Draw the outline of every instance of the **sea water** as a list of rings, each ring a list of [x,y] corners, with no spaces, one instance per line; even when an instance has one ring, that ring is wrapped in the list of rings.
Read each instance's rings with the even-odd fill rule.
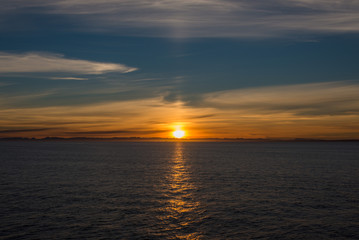
[[[0,142],[0,239],[7,239],[359,239],[359,144],[355,142],[275,142],[271,143],[213,142],[114,142],[44,141]]]

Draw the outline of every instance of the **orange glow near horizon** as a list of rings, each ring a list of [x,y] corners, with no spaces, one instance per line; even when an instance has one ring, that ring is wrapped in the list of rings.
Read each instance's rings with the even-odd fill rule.
[[[338,92],[336,97],[331,93],[336,93],[334,87],[322,90],[317,87],[315,93],[308,95],[299,93],[309,91],[307,85],[303,86],[296,92],[294,87],[288,87],[230,91],[206,96],[206,102],[227,106],[214,108],[185,106],[180,103],[172,103],[164,102],[160,97],[138,100],[116,101],[97,104],[66,106],[32,107],[24,108],[0,109],[0,138],[22,137],[33,138],[57,137],[64,138],[110,138],[114,137],[125,138],[137,137],[142,138],[174,138],[178,139],[215,138],[243,138],[250,139],[265,138],[282,139],[305,138],[334,140],[339,139],[359,139],[359,115],[347,112],[346,105],[336,105],[331,109],[307,111],[305,106],[315,105],[323,99],[330,95],[327,102],[336,101],[340,102],[350,93],[351,106],[358,108],[357,92],[359,88],[359,83],[357,87],[349,86]],[[294,105],[305,98],[303,109],[295,109],[279,111],[280,107],[286,110],[286,106],[281,106],[283,102]],[[278,106],[279,110],[267,109],[262,109],[261,102],[271,102],[270,106]],[[238,96],[245,96],[238,106],[232,104],[239,102]],[[328,110],[333,112],[341,110],[337,114],[327,115]],[[291,92],[283,97],[282,92]]]

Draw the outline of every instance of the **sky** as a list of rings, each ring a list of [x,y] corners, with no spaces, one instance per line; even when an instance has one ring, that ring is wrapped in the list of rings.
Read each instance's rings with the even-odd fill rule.
[[[1,0],[0,7],[0,137],[156,137],[173,137],[172,132],[178,128],[186,131],[186,138],[274,138],[359,139],[359,0],[119,0]]]

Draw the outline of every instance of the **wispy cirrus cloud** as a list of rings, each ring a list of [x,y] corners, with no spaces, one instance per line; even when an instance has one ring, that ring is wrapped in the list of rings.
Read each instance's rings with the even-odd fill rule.
[[[26,129],[14,129],[0,130],[0,134],[5,134],[20,133],[37,132],[47,131],[50,130],[54,130],[51,128],[38,128],[32,129],[34,128],[30,128]]]
[[[2,116],[0,120],[0,137],[17,136],[89,136],[136,136],[147,135],[156,137],[159,136],[170,136],[173,123],[180,119],[184,112],[180,109],[181,105],[177,103],[168,104],[163,102],[160,97],[137,100],[115,101],[109,102],[76,106],[60,106],[38,107],[24,107],[4,109],[0,109],[0,115]],[[35,131],[35,130],[48,128],[48,131]],[[36,129],[32,131],[23,131],[27,129]],[[193,114],[197,114],[196,110],[192,110]],[[154,121],[161,123],[153,124]]]
[[[216,108],[237,110],[243,112],[260,114],[289,113],[298,116],[306,116],[310,117],[324,115],[334,116],[335,115],[355,115],[359,116],[359,100],[358,96],[359,90],[359,81],[345,81],[343,82],[328,82],[279,86],[261,87],[245,89],[239,89],[215,92],[204,95],[202,104],[206,106],[211,106]]]
[[[92,61],[77,59],[73,59],[65,58],[63,55],[46,53],[33,53],[15,54],[3,52],[0,52],[0,73],[16,73],[25,72],[29,73],[42,72],[70,73],[83,74],[101,74],[109,72],[115,72],[126,73],[135,71],[137,68],[127,66],[122,64],[101,62]]]
[[[209,115],[204,119],[197,119],[196,124],[198,128],[205,126],[203,133],[209,136],[215,131],[218,135],[231,137],[238,136],[243,137],[268,137],[289,138],[293,137],[306,138],[328,138],[332,139],[345,138],[359,138],[359,100],[358,96],[359,88],[359,81],[343,81],[341,82],[326,82],[305,84],[274,86],[250,88],[238,89],[214,92],[202,95],[202,100],[196,103],[188,104],[188,107],[193,107],[197,108],[199,112],[206,110]]]
[[[131,129],[128,129],[124,130],[119,130],[99,131],[91,131],[71,132],[66,132],[66,134],[73,135],[79,135],[84,136],[88,135],[95,136],[114,135],[118,134],[120,135],[124,134],[126,135],[139,136],[146,135],[164,133],[169,131],[167,130],[148,130],[134,129],[136,130]]]
[[[50,77],[50,79],[55,80],[70,80],[81,81],[88,80],[88,78],[71,77]]]
[[[6,0],[3,4],[5,11],[17,13],[28,12],[38,14],[53,14],[71,17],[79,28],[86,25],[86,31],[110,31],[128,35],[179,37],[276,37],[296,33],[310,32],[319,33],[359,32],[359,1],[335,0],[261,0],[257,1],[247,0],[184,0],[180,1],[158,0],[139,0],[135,1],[129,0],[106,0],[100,1],[78,0],[60,0],[48,1],[40,0],[28,2],[23,0],[13,1]]]

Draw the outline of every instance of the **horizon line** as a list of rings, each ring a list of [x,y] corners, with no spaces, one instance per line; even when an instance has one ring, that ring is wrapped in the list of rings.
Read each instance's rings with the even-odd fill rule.
[[[0,141],[72,141],[70,140],[77,141],[82,141],[80,140],[87,141],[149,141],[153,140],[158,141],[229,141],[242,142],[240,141],[247,142],[276,142],[274,141],[283,142],[333,142],[337,141],[354,142],[359,141],[359,139],[331,139],[309,138],[174,138],[152,137],[67,137],[52,137],[47,137],[40,138],[30,137],[4,137],[0,138]]]

